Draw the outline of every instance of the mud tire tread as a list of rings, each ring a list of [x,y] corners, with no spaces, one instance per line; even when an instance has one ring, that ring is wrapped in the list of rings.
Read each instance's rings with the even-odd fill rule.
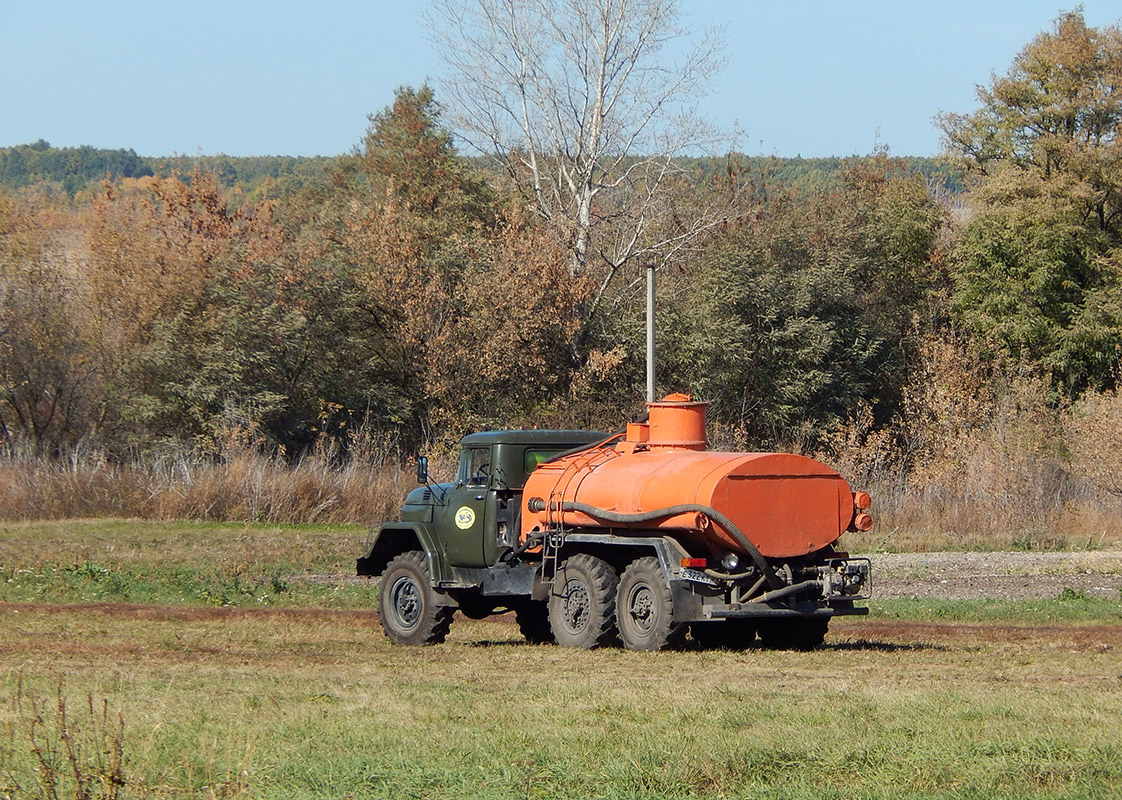
[[[644,557],[635,560],[626,567],[620,578],[616,602],[617,625],[622,644],[627,649],[643,651],[657,651],[683,648],[686,640],[688,626],[675,620],[671,589],[663,573],[658,559],[654,557]],[[650,623],[645,629],[642,624],[631,618],[628,606],[637,591],[643,593],[643,599],[649,603]]]
[[[548,605],[548,615],[551,629],[557,644],[584,649],[591,649],[615,645],[618,640],[615,613],[616,596],[619,578],[614,568],[602,559],[582,552],[565,560],[559,569],[550,594]],[[588,602],[585,621],[574,628],[565,619],[572,616],[572,610],[568,608],[568,597],[566,592],[571,583],[579,584],[587,592]]]
[[[420,646],[438,644],[444,642],[449,632],[456,607],[439,604],[429,576],[424,551],[416,550],[403,553],[389,562],[382,576],[379,591],[379,616],[386,637],[398,644]],[[393,596],[396,592],[399,596],[399,606],[403,594],[416,601],[420,607],[415,613],[415,622],[410,620],[395,606]]]

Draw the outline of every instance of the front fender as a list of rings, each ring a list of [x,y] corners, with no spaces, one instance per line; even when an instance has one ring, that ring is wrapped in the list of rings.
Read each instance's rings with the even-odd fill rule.
[[[390,561],[402,553],[417,550],[424,551],[430,577],[435,584],[449,580],[450,572],[444,550],[431,525],[425,523],[400,521],[387,523],[372,529],[366,540],[365,555],[356,560],[356,571],[358,575],[376,577],[381,575]]]

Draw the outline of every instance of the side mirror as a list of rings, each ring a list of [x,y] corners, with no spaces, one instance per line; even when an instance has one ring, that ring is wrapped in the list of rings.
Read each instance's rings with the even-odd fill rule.
[[[416,462],[416,472],[417,482],[420,484],[428,484],[428,466],[427,457],[423,456],[418,456]]]

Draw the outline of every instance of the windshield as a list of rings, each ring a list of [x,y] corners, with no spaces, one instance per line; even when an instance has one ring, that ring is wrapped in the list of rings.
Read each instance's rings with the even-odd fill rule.
[[[462,451],[457,480],[460,484],[470,486],[487,486],[490,478],[490,448],[469,448]]]

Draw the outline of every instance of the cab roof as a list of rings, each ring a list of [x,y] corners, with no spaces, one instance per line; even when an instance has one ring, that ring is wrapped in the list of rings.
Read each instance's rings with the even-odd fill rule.
[[[481,432],[467,435],[461,441],[461,446],[489,446],[495,444],[556,445],[569,445],[573,446],[601,441],[607,436],[603,432],[575,430],[547,430],[534,429],[530,430],[514,430]]]

